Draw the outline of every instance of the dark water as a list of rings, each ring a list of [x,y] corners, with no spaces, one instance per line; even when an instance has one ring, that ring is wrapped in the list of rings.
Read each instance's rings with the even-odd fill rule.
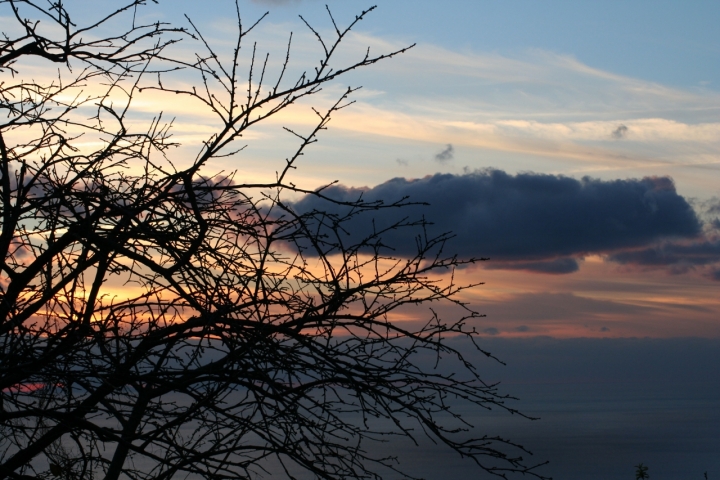
[[[608,479],[635,479],[634,466],[642,462],[648,466],[651,480],[702,480],[706,471],[710,480],[720,480],[720,340],[694,339],[583,339],[559,340],[544,338],[505,340],[490,337],[480,344],[508,363],[504,366],[466,350],[466,357],[478,366],[487,381],[501,380],[501,391],[519,397],[512,405],[528,415],[542,418],[534,421],[499,411],[489,412],[457,404],[464,417],[477,426],[475,434],[501,435],[525,446],[535,454],[527,459],[531,463],[550,462],[538,471],[557,480]],[[416,448],[408,442],[396,440],[371,449],[381,455],[399,455],[402,469],[418,477],[435,480],[498,478],[482,472],[471,462],[426,441]],[[271,462],[262,478],[287,478],[278,465]],[[397,474],[386,472],[382,479],[400,478]],[[313,478],[298,471],[297,479]]]
[[[492,339],[484,345],[507,361],[507,367],[489,367],[487,376],[503,379],[504,391],[522,398],[515,405],[527,414],[542,417],[537,421],[468,409],[463,412],[480,427],[479,431],[500,434],[524,445],[534,452],[532,459],[551,462],[538,471],[559,480],[590,479],[635,479],[634,466],[642,462],[649,467],[650,478],[654,480],[701,480],[705,471],[710,479],[720,479],[720,340],[676,339],[557,340],[549,339],[509,340]],[[489,478],[468,462],[431,446],[415,451],[400,447],[409,470],[428,479],[456,479]]]

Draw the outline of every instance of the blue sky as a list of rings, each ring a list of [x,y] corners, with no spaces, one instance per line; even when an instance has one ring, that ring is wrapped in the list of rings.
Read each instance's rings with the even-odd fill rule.
[[[318,150],[303,174],[325,180],[352,178],[353,186],[379,184],[390,176],[418,177],[436,173],[462,173],[464,168],[501,168],[508,172],[530,171],[612,179],[653,175],[671,175],[682,194],[709,198],[717,193],[717,177],[707,172],[718,159],[718,56],[719,42],[713,26],[720,15],[717,5],[697,2],[689,4],[636,2],[629,6],[618,2],[392,2],[379,2],[379,9],[357,28],[359,36],[348,41],[347,59],[369,44],[377,52],[417,42],[417,47],[402,57],[347,77],[349,83],[365,87],[356,97],[358,106],[336,120],[335,130],[322,141],[327,150]],[[309,55],[314,40],[304,35],[296,16],[300,12],[318,28],[328,27],[322,2],[308,0],[291,2],[259,1],[241,4],[247,18],[256,18],[263,10],[270,10],[262,35],[269,51],[279,46],[287,31],[293,29]],[[353,1],[329,3],[339,22],[350,19],[367,4]],[[454,145],[454,159],[440,166],[431,160],[449,144]],[[622,142],[611,134],[624,125],[627,129]],[[204,14],[208,23],[218,22]]]
[[[716,294],[720,272],[720,240],[716,220],[720,207],[720,35],[717,31],[720,6],[710,2],[477,2],[385,1],[358,27],[338,55],[338,65],[358,58],[369,45],[372,52],[388,52],[417,42],[409,53],[349,75],[320,93],[312,102],[321,107],[333,101],[347,85],[364,87],[354,95],[356,104],[338,114],[294,174],[294,181],[311,189],[336,180],[349,192],[364,188],[399,196],[405,187],[420,195],[418,179],[439,174],[478,185],[505,174],[519,188],[522,176],[531,183],[585,182],[582,198],[594,198],[591,187],[607,193],[620,185],[647,196],[667,193],[672,200],[656,211],[650,208],[644,217],[656,230],[644,230],[629,212],[630,203],[613,203],[621,195],[608,193],[586,210],[543,209],[540,198],[517,190],[515,216],[503,217],[514,226],[496,229],[458,217],[454,227],[444,214],[441,225],[459,232],[457,248],[461,252],[481,230],[486,236],[472,253],[492,257],[486,269],[471,269],[463,273],[468,281],[484,280],[484,286],[467,294],[480,311],[492,312],[483,328],[490,334],[572,336],[720,336],[720,303]],[[314,64],[319,45],[296,17],[301,14],[322,32],[330,28],[324,1],[255,0],[239,4],[246,23],[269,11],[255,38],[261,51],[280,63],[289,30],[294,32],[293,65],[299,69]],[[212,165],[218,170],[237,170],[248,179],[272,176],[294,144],[280,127],[309,128],[309,103],[257,129],[241,158]],[[222,49],[233,33],[233,10],[219,1],[211,11],[183,1],[182,6]],[[192,110],[177,104],[178,138],[191,146],[206,122]],[[542,256],[494,249],[493,242],[531,245],[535,239],[555,237],[557,249]],[[340,25],[370,5],[352,0],[328,3]],[[618,227],[605,244],[591,241],[598,235],[586,219]],[[468,195],[468,213],[489,208],[480,195]],[[423,200],[441,206],[448,195],[426,189]],[[539,207],[534,228],[522,229],[533,206]],[[556,200],[567,207],[582,201],[569,197]],[[625,234],[635,226],[643,240]],[[385,184],[396,177],[408,185]]]
[[[554,186],[590,176],[596,187],[617,192],[601,197],[611,212],[625,210],[608,200],[643,184],[643,177],[672,177],[675,190],[642,190],[644,195],[665,195],[678,209],[659,209],[657,228],[671,228],[675,220],[692,222],[686,215],[672,216],[685,201],[697,216],[702,232],[683,238],[680,228],[622,251],[580,245],[602,235],[587,229],[565,235],[555,232],[556,246],[567,252],[587,250],[587,255],[542,258],[573,271],[555,275],[516,267],[529,266],[521,247],[499,268],[465,270],[458,277],[486,284],[465,294],[467,300],[487,316],[479,327],[488,337],[483,344],[509,363],[496,371],[509,393],[520,395],[519,407],[544,419],[531,425],[502,418],[496,423],[501,432],[533,448],[539,460],[550,459],[546,473],[560,479],[589,478],[631,478],[637,463],[649,463],[652,479],[700,478],[704,470],[717,477],[717,382],[713,367],[718,350],[717,340],[700,343],[680,337],[720,337],[720,283],[710,278],[698,251],[718,244],[712,226],[720,185],[720,3],[705,1],[395,1],[378,1],[378,9],[360,26],[349,51],[359,52],[365,44],[380,52],[417,42],[416,48],[402,56],[349,77],[350,84],[365,86],[356,96],[357,104],[338,116],[296,173],[309,187],[339,179],[338,196],[366,186],[366,195],[415,193],[443,179],[454,186],[431,197],[440,226],[460,232],[456,248],[496,257],[502,252],[492,242],[527,244],[555,229],[571,228],[599,210],[578,208],[584,195],[564,198],[564,222],[542,214],[540,196],[500,188],[499,178],[519,186],[522,171],[530,183]],[[446,214],[441,208],[466,191],[471,199],[472,185],[494,188],[521,212],[530,211],[542,220],[531,227],[527,217],[516,213],[504,227],[505,237],[476,240],[485,231],[500,234],[486,223],[469,224],[468,218],[490,218]],[[299,34],[298,12],[321,27],[325,20],[324,1],[261,2],[241,3],[251,17],[269,9],[265,41],[292,29]],[[430,478],[474,476],[470,466],[429,446],[419,456],[414,449],[407,458]],[[260,175],[287,144],[270,128],[257,137],[257,143],[273,141],[267,148],[249,144],[247,174]],[[662,266],[624,262],[617,255],[647,255],[662,243],[666,250],[655,256],[670,258],[672,248],[696,249],[681,262]],[[350,19],[369,4],[352,0],[328,2],[337,19]],[[477,199],[466,201],[467,211],[480,211],[488,205]],[[501,337],[539,337],[504,344]],[[704,259],[720,260],[717,250]],[[577,337],[615,337],[589,341]],[[481,424],[494,426],[492,417]],[[604,217],[619,222],[617,214]]]
[[[460,0],[411,2],[399,0],[377,2],[379,11],[368,23],[367,29],[385,38],[395,38],[440,46],[458,51],[491,52],[507,55],[522,53],[529,49],[540,49],[574,56],[595,68],[618,74],[679,87],[718,85],[720,41],[715,27],[720,16],[720,7],[716,2],[706,1],[677,2],[668,0],[625,2],[616,0],[583,2],[565,1],[538,2],[529,0],[468,2]],[[289,19],[298,13],[307,15],[329,4],[334,12],[350,16],[371,4],[354,0],[327,2],[309,0],[299,1],[258,1],[244,5],[250,13],[269,9],[275,18]]]
[[[425,213],[442,227],[457,232],[456,251],[492,258],[483,268],[467,269],[459,274],[466,282],[486,282],[482,287],[466,292],[466,300],[488,316],[480,330],[503,336],[720,337],[720,219],[720,32],[720,4],[709,2],[675,2],[387,1],[358,25],[336,57],[337,66],[358,60],[369,46],[373,53],[389,52],[416,43],[408,53],[347,75],[307,101],[266,122],[245,136],[247,147],[240,155],[208,164],[208,173],[236,171],[246,181],[271,180],[297,145],[282,126],[304,131],[314,126],[311,105],[322,109],[335,101],[348,85],[364,87],[353,95],[356,103],[338,113],[292,174],[292,182],[310,189],[338,180],[345,194],[365,190],[392,196],[410,192],[419,200],[433,204]],[[270,77],[278,71],[290,31],[294,32],[290,69],[296,74],[315,65],[321,50],[297,16],[301,14],[321,32],[332,33],[324,2],[315,0],[244,0],[239,5],[246,26],[266,12],[270,13],[252,34],[261,54],[270,53]],[[143,15],[183,24],[187,12],[222,56],[232,51],[236,15],[231,1],[214,1],[211,8],[197,2],[150,5]],[[136,107],[151,116],[161,109],[166,117],[175,117],[174,138],[183,144],[174,161],[190,160],[213,129],[214,120],[193,104],[140,95]],[[343,26],[371,4],[352,0],[328,2],[337,22]],[[494,207],[480,191],[491,185],[501,198],[513,199]],[[458,209],[447,216],[441,208],[449,200],[443,188],[452,189]],[[184,41],[179,54],[190,55],[197,46]],[[451,187],[419,188],[442,179]]]
[[[585,63],[601,70],[678,87],[690,87],[714,83],[717,89],[719,43],[715,27],[720,14],[720,7],[716,2],[704,1],[683,2],[671,1],[646,1],[626,2],[610,0],[582,2],[568,1],[538,2],[530,1],[490,2],[418,2],[419,8],[408,9],[407,2],[389,2],[380,5],[395,16],[408,18],[398,24],[403,35],[416,35],[427,42],[455,49],[475,51],[492,51],[504,54],[513,54],[529,49],[541,49],[575,56]],[[391,31],[392,25],[382,25]]]
[[[720,41],[713,27],[720,16],[720,8],[710,3],[635,2],[630,5],[612,2],[415,2],[386,1],[357,28],[358,36],[349,39],[339,58],[350,60],[368,45],[376,52],[418,43],[417,47],[403,56],[346,77],[348,84],[365,86],[355,97],[359,104],[335,122],[335,130],[322,139],[330,151],[319,150],[302,174],[346,182],[341,172],[351,171],[354,186],[379,184],[390,175],[417,177],[438,172],[461,173],[464,167],[600,176],[606,178],[652,175],[672,175],[681,190],[708,197],[717,194],[716,177],[708,178],[705,166],[717,161],[718,115],[720,111],[718,64]],[[295,58],[299,64],[315,61],[314,41],[296,17],[299,12],[320,29],[329,28],[323,2],[308,0],[294,1],[260,0],[240,3],[246,22],[270,11],[255,39],[279,63],[288,30],[295,33]],[[183,8],[161,14],[177,21],[169,14],[186,11],[220,41],[231,37],[232,8],[216,1],[217,9],[201,10],[192,2],[178,2]],[[351,19],[368,4],[355,0],[329,3],[340,24]],[[431,161],[449,143],[456,147],[453,161],[440,166]],[[610,135],[623,125],[627,128],[624,143]],[[335,174],[322,177],[315,170]],[[366,168],[354,168],[361,159]]]
[[[362,192],[371,199],[406,195],[432,204],[426,211],[408,210],[458,234],[452,247],[462,255],[492,257],[485,265],[456,272],[460,282],[485,284],[463,292],[462,299],[487,317],[477,320],[483,343],[509,364],[488,372],[508,382],[508,392],[522,396],[521,409],[546,418],[535,427],[498,421],[497,425],[553,461],[546,473],[561,478],[632,478],[633,464],[650,462],[652,479],[699,478],[705,468],[717,477],[717,364],[720,328],[720,1],[480,1],[380,0],[376,11],[360,24],[337,57],[340,65],[360,58],[368,45],[377,54],[417,43],[407,54],[352,74],[246,136],[247,148],[238,156],[209,164],[207,174],[237,171],[236,180],[271,180],[297,144],[281,127],[312,128],[310,104],[321,108],[332,103],[348,85],[364,87],[353,96],[357,103],[339,113],[304,157],[290,180],[309,189],[339,180],[332,194],[345,198]],[[323,0],[240,0],[240,10],[247,23],[271,12],[254,34],[260,50],[271,54],[271,74],[282,61],[289,30],[295,32],[291,69],[298,73],[318,60],[318,45],[296,16],[300,13],[323,32],[331,31]],[[233,47],[234,9],[231,1],[166,0],[142,14],[183,25],[186,12],[223,56]],[[213,119],[192,104],[145,94],[137,97],[138,112],[151,117],[159,111],[176,118],[173,138],[183,144],[172,159],[178,164],[191,159],[213,129]],[[440,479],[447,470],[470,475],[458,458],[442,457],[431,447],[415,462]],[[353,0],[328,1],[338,22],[344,24],[371,4]],[[95,2],[84,1],[83,16],[95,16]],[[310,199],[292,198],[299,209],[312,207]],[[178,52],[189,55],[196,47],[185,42]],[[400,256],[408,240],[396,238]]]

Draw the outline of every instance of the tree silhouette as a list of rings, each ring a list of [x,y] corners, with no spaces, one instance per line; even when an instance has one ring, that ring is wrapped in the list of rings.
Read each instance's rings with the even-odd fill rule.
[[[636,473],[635,471],[636,476],[636,480],[641,480],[648,479],[650,478],[648,472],[648,467],[646,466],[642,463],[641,463],[637,465],[636,466]]]
[[[398,55],[407,49],[365,56],[346,64],[336,60],[338,46],[374,7],[362,12],[344,29],[329,15],[330,36],[302,20],[321,45],[320,61],[314,68],[288,81],[292,34],[274,82],[267,80],[269,60],[248,39],[259,20],[246,28],[236,4],[238,34],[230,55],[218,54],[191,20],[182,28],[159,22],[140,23],[144,0],[135,0],[84,26],[77,26],[61,1],[4,0],[3,15],[14,20],[0,42],[1,98],[4,117],[0,128],[1,250],[0,289],[0,477],[88,479],[252,478],[275,464],[291,478],[301,470],[321,479],[379,478],[383,471],[400,469],[392,454],[372,454],[367,445],[395,436],[426,437],[475,461],[482,470],[501,476],[517,473],[543,478],[521,458],[525,449],[499,436],[473,436],[450,402],[454,399],[513,412],[495,386],[482,381],[478,372],[447,339],[454,336],[473,342],[472,319],[479,316],[457,298],[464,287],[453,282],[454,268],[477,260],[461,260],[443,251],[450,234],[428,239],[422,232],[424,221],[403,220],[390,228],[407,230],[418,251],[412,258],[397,258],[382,241],[384,231],[369,231],[361,242],[349,243],[343,226],[350,218],[408,204],[406,198],[387,203],[349,202],[347,215],[295,211],[291,200],[299,194],[324,198],[322,189],[304,189],[289,180],[298,160],[335,113],[350,104],[351,87],[326,109],[313,109],[318,122],[307,133],[286,129],[300,144],[269,183],[242,183],[235,174],[207,173],[210,161],[238,154],[240,137],[255,125],[321,90],[322,86],[349,71]],[[193,160],[173,159],[172,121],[143,118],[137,99],[147,94],[192,100],[213,115],[219,127],[202,142]],[[450,322],[428,309],[423,325],[397,321],[398,312],[431,302],[453,305],[465,312]],[[200,51],[190,60],[172,49],[193,44]],[[426,367],[428,358],[446,369]]]

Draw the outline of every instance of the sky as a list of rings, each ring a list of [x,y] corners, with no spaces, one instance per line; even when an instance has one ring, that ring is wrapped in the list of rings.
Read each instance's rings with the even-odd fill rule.
[[[208,166],[255,180],[272,178],[296,144],[280,127],[311,128],[310,106],[329,106],[348,86],[363,87],[352,96],[356,103],[338,113],[292,174],[292,181],[309,189],[339,181],[332,191],[337,197],[393,200],[405,196],[431,205],[406,211],[435,223],[433,232],[452,231],[457,235],[448,247],[465,257],[490,257],[481,265],[461,272],[461,279],[485,284],[466,293],[466,299],[486,316],[481,329],[488,336],[619,337],[720,337],[720,120],[720,36],[716,28],[720,6],[712,2],[542,2],[385,1],[360,23],[338,53],[337,64],[358,59],[369,45],[372,53],[386,53],[416,43],[407,53],[347,75],[311,100],[249,133],[243,154]],[[306,68],[318,59],[319,45],[298,18],[299,13],[321,32],[330,33],[331,24],[323,2],[311,0],[252,0],[239,3],[246,23],[270,13],[255,30],[258,52],[269,52],[271,77],[282,62],[289,32],[294,32],[290,71]],[[214,9],[201,9],[193,2],[178,2],[183,8],[158,10],[168,21],[183,21],[179,14],[185,11],[221,52],[229,49],[235,25],[233,8],[218,1]],[[177,102],[165,110],[178,118],[174,133],[190,153],[211,123],[193,106]],[[328,2],[337,23],[344,24],[369,5],[353,0]],[[396,235],[400,255],[413,240]],[[392,222],[392,212],[378,214],[377,221]],[[299,206],[313,207],[311,200],[297,199]]]
[[[432,222],[431,233],[455,233],[447,248],[463,256],[490,259],[458,273],[460,280],[484,285],[464,292],[464,300],[487,316],[478,327],[486,336],[720,338],[720,91],[720,3],[698,1],[574,2],[570,1],[446,2],[383,0],[345,39],[330,66],[340,67],[360,60],[369,47],[372,54],[388,53],[413,45],[406,53],[342,76],[317,94],[245,133],[246,148],[236,156],[216,159],[207,165],[206,174],[236,172],[238,181],[272,181],[297,146],[297,139],[282,127],[304,132],[314,127],[312,107],[327,108],[351,85],[355,103],[335,114],[328,127],[302,157],[288,180],[308,190],[338,182],[329,192],[343,199],[367,198],[393,201],[405,196],[429,206],[408,208],[403,213]],[[253,41],[260,56],[269,55],[267,78],[276,78],[282,65],[290,31],[294,35],[287,79],[315,66],[322,48],[298,15],[323,34],[334,34],[324,2],[315,0],[241,0],[238,5],[246,28],[267,13],[246,41],[240,69],[246,68]],[[179,165],[192,159],[218,123],[199,104],[147,92],[136,97],[134,109],[148,120],[162,110],[165,119],[173,118],[173,139],[183,144],[172,158]],[[187,26],[186,14],[225,60],[233,49],[237,25],[235,9],[231,1],[214,1],[211,8],[200,8],[200,3],[177,0],[170,9],[162,1],[139,11],[137,20],[161,20]],[[339,25],[346,25],[371,5],[357,0],[330,1],[327,5]],[[78,0],[80,21],[92,20],[99,14],[93,2]],[[392,237],[400,256],[409,254],[413,235]],[[173,53],[190,58],[200,46],[184,40]],[[394,210],[377,213],[379,223],[393,221]],[[312,199],[292,198],[299,208],[313,208]],[[200,82],[200,78],[179,75],[179,82]],[[355,224],[357,235],[371,224],[367,221]]]
[[[337,55],[338,65],[359,60],[369,46],[373,53],[389,52],[415,44],[408,52],[343,77],[314,97],[246,134],[247,147],[237,156],[208,164],[209,173],[236,172],[236,178],[248,182],[272,180],[297,145],[283,126],[303,131],[313,127],[310,106],[329,107],[349,85],[362,88],[353,94],[354,104],[338,113],[298,164],[289,180],[309,190],[337,181],[326,193],[340,199],[396,200],[405,196],[430,205],[407,207],[405,214],[428,218],[433,233],[455,232],[449,248],[463,257],[490,257],[479,265],[456,272],[459,281],[484,284],[464,292],[462,299],[485,315],[477,324],[486,346],[508,363],[488,371],[522,399],[520,409],[545,419],[530,426],[490,419],[488,424],[536,449],[537,458],[552,460],[545,473],[559,479],[632,477],[633,465],[646,461],[653,479],[717,477],[720,473],[717,403],[720,387],[713,368],[720,358],[720,35],[720,1],[561,1],[377,0],[378,8],[359,24]],[[324,2],[313,0],[239,0],[240,12],[248,24],[270,12],[254,32],[259,52],[270,54],[270,77],[283,62],[289,31],[293,31],[291,73],[312,67],[320,56],[319,45],[297,16],[301,15],[323,33],[332,33]],[[232,50],[236,15],[231,1],[200,2],[176,0],[148,6],[143,15],[185,25],[185,12],[223,56]],[[213,119],[189,102],[140,95],[135,106],[150,117],[160,110],[174,121],[174,139],[182,143],[175,162],[189,161],[213,127]],[[409,454],[415,468],[430,478],[470,478],[467,464],[428,449],[423,455]],[[354,0],[327,1],[338,24],[346,24],[371,4]],[[391,235],[399,256],[411,254],[412,239]],[[292,198],[297,210],[316,208],[313,198]],[[377,224],[394,222],[396,210],[377,214]],[[357,221],[353,230],[360,233],[370,225]],[[90,19],[96,10],[86,7],[81,13]]]
[[[388,52],[416,43],[408,53],[349,75],[314,99],[317,105],[330,105],[348,85],[363,87],[354,96],[355,104],[339,112],[293,174],[293,181],[310,189],[338,181],[327,193],[342,199],[396,199],[406,196],[431,205],[407,210],[434,222],[433,232],[455,231],[452,249],[461,255],[491,259],[457,273],[459,280],[484,284],[464,293],[464,299],[485,316],[479,324],[485,346],[507,363],[482,368],[519,399],[519,409],[542,420],[530,423],[489,412],[464,412],[486,431],[496,431],[529,447],[538,461],[550,460],[542,472],[557,479],[631,478],[636,464],[645,462],[653,479],[714,478],[720,473],[717,401],[720,391],[715,370],[720,353],[720,35],[720,3],[700,1],[478,1],[383,0],[349,39],[339,59],[356,60],[369,45],[372,52]],[[242,1],[242,13],[253,19],[268,11],[257,40],[280,62],[288,31],[293,30],[299,65],[317,58],[318,45],[297,20],[300,13],[317,28],[329,30],[324,1]],[[280,127],[309,128],[307,105],[257,130],[238,164],[216,165],[250,179],[269,178],[294,145]],[[415,473],[430,479],[475,478],[473,466],[428,444],[418,450],[394,445]],[[234,26],[217,11],[201,11],[187,7],[212,30],[218,42]],[[348,21],[369,4],[352,0],[327,2],[339,24]],[[409,254],[409,240],[395,235],[398,255]],[[295,199],[299,211],[317,206],[312,198]],[[396,220],[390,212],[374,217],[378,223]],[[370,225],[360,222],[353,225],[360,233]]]

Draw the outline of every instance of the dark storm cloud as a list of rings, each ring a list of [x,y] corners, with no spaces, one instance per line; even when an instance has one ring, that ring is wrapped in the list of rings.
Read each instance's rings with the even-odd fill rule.
[[[720,239],[717,239],[685,244],[675,243],[666,243],[643,249],[619,252],[610,255],[608,259],[619,264],[644,267],[662,267],[672,273],[683,273],[695,267],[717,264],[720,264]],[[720,280],[717,276],[711,273],[715,280]]]
[[[714,198],[696,205],[698,216],[703,219],[705,227],[702,237],[689,241],[664,241],[642,248],[611,253],[606,259],[622,265],[653,269],[663,269],[671,273],[679,274],[690,270],[699,269],[712,279],[719,280],[717,273],[720,269],[720,220],[718,216],[720,212],[720,200]]]
[[[689,240],[666,240],[642,247],[613,252],[605,258],[610,261],[629,267],[634,267],[645,270],[652,269],[663,270],[672,274],[681,274],[690,271],[697,271],[714,280],[720,281],[720,217],[720,200],[714,198],[704,202],[696,202],[695,208],[699,217],[704,222],[703,235],[695,239]]]
[[[392,202],[408,196],[410,202],[425,202],[429,205],[412,205],[399,209],[383,209],[355,217],[346,224],[349,242],[357,241],[373,229],[386,228],[403,218],[418,219],[423,217],[433,224],[427,227],[428,236],[452,231],[455,235],[447,249],[465,257],[491,257],[491,267],[529,270],[546,273],[569,273],[578,269],[575,258],[587,254],[646,247],[664,239],[697,237],[701,231],[701,222],[687,201],[677,193],[671,179],[666,177],[605,181],[586,177],[580,180],[560,176],[529,173],[510,175],[500,170],[487,170],[462,175],[438,174],[415,180],[396,178],[370,189],[361,189],[333,186],[322,191],[329,197],[343,201],[363,200]],[[383,235],[383,243],[392,246],[398,255],[412,255],[416,253],[415,237],[422,230],[399,229]],[[347,209],[312,196],[308,196],[293,205],[297,212],[322,211],[343,215]]]
[[[443,164],[448,162],[454,158],[454,148],[451,144],[447,144],[445,149],[435,155],[435,160],[438,162]]]
[[[621,139],[625,137],[628,131],[629,130],[627,126],[623,125],[619,125],[612,133],[612,137],[616,139]]]
[[[608,256],[613,261],[623,264],[631,264],[653,266],[686,265],[707,265],[720,261],[720,241],[706,241],[704,242],[684,245],[669,243],[650,248],[632,251],[621,252]]]

